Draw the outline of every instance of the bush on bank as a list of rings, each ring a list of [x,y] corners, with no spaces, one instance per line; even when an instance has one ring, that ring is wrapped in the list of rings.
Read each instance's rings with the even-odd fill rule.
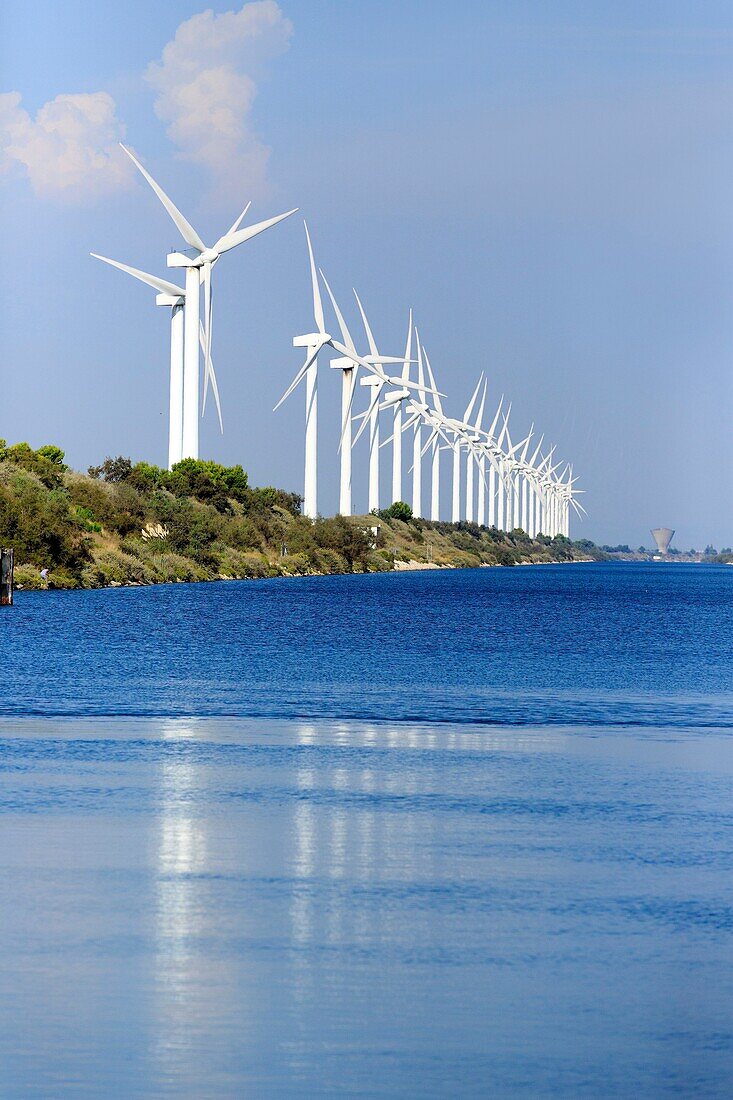
[[[27,588],[84,587],[204,580],[392,570],[397,559],[462,567],[483,564],[513,565],[526,560],[566,560],[578,556],[578,548],[565,539],[529,538],[520,530],[509,534],[471,524],[435,523],[415,517],[401,501],[376,517],[320,517],[313,521],[300,514],[300,495],[269,487],[251,487],[244,468],[200,460],[184,460],[170,471],[121,456],[108,458],[85,474],[67,469],[63,450],[51,444],[35,450],[25,443],[8,446],[0,439],[0,544],[15,547],[17,585]]]

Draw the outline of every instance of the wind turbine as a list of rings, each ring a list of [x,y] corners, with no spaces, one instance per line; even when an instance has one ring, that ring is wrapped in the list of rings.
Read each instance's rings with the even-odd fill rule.
[[[426,403],[425,375],[423,365],[424,348],[420,348],[419,332],[415,328],[415,342],[417,346],[417,384],[419,388],[419,400],[415,400],[408,388],[396,389],[388,395],[379,407],[381,409],[393,407],[395,411],[393,434],[380,445],[384,447],[391,442],[395,453],[402,455],[402,432],[413,427],[413,463],[409,470],[413,476],[413,515],[419,517],[423,515],[423,460],[422,427],[424,422],[431,422],[430,411]],[[402,408],[406,402],[409,410],[409,418],[403,425]],[[412,329],[407,338],[406,354],[412,351]],[[407,381],[408,367],[407,373],[403,370],[402,380],[403,385]],[[436,393],[436,401],[440,399]]]
[[[418,329],[415,330],[417,349],[419,400],[415,399],[407,389],[397,390],[388,396],[380,408],[384,408],[397,403],[407,405],[410,415],[401,428],[402,432],[414,428],[412,476],[412,513],[417,516],[422,516],[421,470],[422,466],[422,457],[432,445],[434,458],[439,449],[438,439],[439,435],[449,447],[451,442],[443,429],[444,418],[442,414],[441,395],[436,389],[426,350],[420,343]],[[440,501],[435,495],[438,490],[434,478],[431,518],[437,518],[435,513]],[[422,446],[421,429],[423,422],[432,429],[426,445]],[[426,387],[423,369],[423,358],[430,375],[430,385]],[[436,408],[431,409],[426,400],[427,393],[432,395]],[[385,446],[394,440],[391,436],[380,445]]]
[[[526,459],[530,441],[534,433],[534,424],[532,424],[528,435],[525,439],[520,458],[515,461],[516,474],[515,517],[514,527],[523,530],[526,535],[528,526],[527,521],[527,482],[525,473],[526,467]]]
[[[394,401],[393,439],[392,488],[392,503],[402,500],[402,401]],[[402,380],[409,380],[412,346],[413,312],[409,309],[408,324],[403,365]]]
[[[354,446],[368,424],[369,428],[369,512],[379,510],[379,454],[380,446],[379,413],[380,409],[408,399],[410,390],[418,390],[421,396],[425,393],[424,379],[413,382],[407,377],[410,360],[380,356],[374,336],[361,301],[355,289],[354,293],[361,316],[370,349],[369,360],[372,364],[372,377],[361,380],[361,384],[372,388],[372,395],[368,409],[362,414],[363,422],[354,439]],[[402,378],[390,378],[373,364],[403,362]],[[383,389],[386,384],[397,386],[397,392],[389,395],[384,404],[380,406],[380,400]],[[420,408],[412,399],[410,405]]]
[[[480,527],[484,526],[486,518],[486,456],[485,451],[482,447],[479,457],[476,461],[479,468],[479,485],[477,493],[477,503],[475,503],[475,520]],[[489,385],[489,378],[483,378],[483,391],[474,427],[478,437],[481,438],[481,427],[483,420],[483,412],[486,402],[486,389]]]
[[[452,520],[454,524],[460,522],[460,497],[461,453],[462,445],[466,442],[465,429],[469,420],[483,380],[483,371],[466,408],[462,421],[448,420],[447,423],[453,433],[453,441],[451,445],[453,453],[452,488]]]
[[[506,485],[505,481],[506,473],[506,458],[503,448],[504,437],[508,435],[508,420],[512,408],[511,403],[503,417],[503,424],[497,443],[500,453],[498,460],[498,474],[496,488],[496,525],[499,530],[506,530],[505,521]]]
[[[372,393],[369,407],[366,414],[364,423],[369,425],[369,470],[368,493],[368,512],[379,511],[379,452],[380,448],[379,413],[379,402],[384,383],[378,376],[371,375],[361,379],[361,386],[371,387]],[[367,337],[371,355],[376,360],[379,355],[375,340],[360,299],[356,291],[354,292]],[[354,442],[358,440],[364,426],[361,427]]]
[[[93,257],[122,271],[157,291],[156,302],[157,306],[169,306],[171,311],[169,413],[168,469],[170,469],[182,458],[183,341],[184,335],[183,323],[184,317],[185,290],[161,278],[95,253],[90,253]],[[221,425],[221,410],[218,389],[210,358],[206,372],[206,387],[211,379]]]
[[[315,367],[319,352],[327,346],[340,353],[341,358],[331,361],[331,365],[343,370],[340,508],[341,514],[351,514],[351,405],[353,401],[355,375],[359,365],[383,384],[396,382],[384,373],[381,365],[391,363],[402,363],[403,359],[373,353],[365,357],[359,356],[332,291],[322,271],[320,273],[330,297],[343,339],[343,343],[326,331],[323,307],[310,237],[306,225],[306,233],[309,255],[314,317],[317,330],[293,338],[293,347],[306,348],[306,359],[275,406],[275,412],[304,379],[308,379],[306,403],[306,460],[304,513],[313,519],[317,515],[316,418],[315,398],[317,393]],[[403,385],[417,387],[408,381]]]
[[[494,435],[503,406],[504,396],[500,400],[491,426],[486,435],[485,449],[490,459],[488,482],[488,509],[487,522],[489,527],[496,527],[496,518],[497,472],[501,475],[501,453],[500,443]]]
[[[537,503],[539,498],[538,491],[538,473],[535,463],[540,452],[544,436],[541,436],[539,441],[531,458],[525,465],[525,501],[527,506],[526,527],[525,518],[523,514],[523,528],[530,537],[535,538],[537,531]]]
[[[465,517],[468,522],[473,522],[474,518],[474,467],[475,459],[469,448],[467,452],[466,477],[466,500]],[[476,399],[480,390],[482,381],[484,380],[484,373],[482,370],[474,393],[464,415],[464,422],[469,425]]]
[[[431,440],[432,451],[431,462],[431,520],[439,522],[440,516],[440,444],[435,430]],[[425,356],[425,363],[431,387],[435,389],[435,381],[430,362],[426,351],[422,349]],[[438,415],[443,416],[442,402],[439,397],[434,397],[435,410]]]
[[[423,516],[422,497],[422,417],[415,420],[413,431],[412,491],[412,507],[413,515],[419,518]],[[418,369],[417,373],[419,385],[424,386],[425,380],[424,376],[423,357],[418,330],[415,327],[415,336],[417,348]],[[425,404],[425,391],[420,389],[420,400]],[[436,400],[440,400],[439,396]]]
[[[199,458],[199,405],[200,285],[204,285],[204,319],[206,372],[210,370],[212,319],[212,294],[211,275],[213,266],[223,254],[251,239],[293,214],[295,209],[241,229],[240,225],[249,208],[248,204],[228,231],[220,237],[212,246],[208,247],[193,227],[129,149],[122,147],[154,191],[181,234],[189,249],[169,254],[167,261],[169,267],[184,267],[186,274],[184,309],[184,352],[182,438],[182,457]]]

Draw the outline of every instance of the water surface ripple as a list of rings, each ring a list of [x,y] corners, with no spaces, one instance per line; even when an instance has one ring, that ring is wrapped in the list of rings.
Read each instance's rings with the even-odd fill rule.
[[[6,656],[3,713],[14,715],[105,715],[326,717],[441,722],[485,722],[501,724],[730,725],[733,719],[733,568],[720,566],[581,564],[577,565],[282,579],[62,593],[19,593],[16,609],[0,617],[0,649]]]

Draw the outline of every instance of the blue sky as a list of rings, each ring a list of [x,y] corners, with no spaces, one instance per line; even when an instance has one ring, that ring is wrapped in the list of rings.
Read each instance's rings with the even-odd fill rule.
[[[383,348],[401,350],[410,305],[451,411],[461,412],[481,368],[488,372],[492,404],[504,392],[512,401],[515,438],[534,421],[582,476],[589,518],[573,530],[603,542],[649,543],[649,526],[673,525],[678,546],[733,544],[731,439],[733,317],[733,11],[728,3],[579,3],[287,2],[258,9],[225,4],[28,0],[3,11],[0,62],[5,94],[0,100],[0,225],[6,262],[2,267],[2,437],[61,443],[78,468],[117,452],[165,462],[168,323],[145,289],[89,259],[90,249],[165,275],[164,253],[179,241],[161,206],[112,150],[123,134],[205,238],[222,233],[250,197],[255,221],[297,204],[309,220],[318,260],[357,327],[349,296],[356,285]],[[274,415],[272,407],[299,364],[290,337],[312,326],[302,223],[297,217],[223,258],[217,268],[214,356],[224,404],[225,436],[207,412],[201,450],[211,458],[245,464],[254,482],[301,489],[303,405],[300,393]],[[321,507],[332,512],[337,501],[337,380],[322,371]],[[366,453],[354,458],[356,505],[366,506]]]

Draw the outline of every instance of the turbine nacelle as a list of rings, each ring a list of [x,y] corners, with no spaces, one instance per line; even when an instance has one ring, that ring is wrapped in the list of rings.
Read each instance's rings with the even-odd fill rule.
[[[385,408],[398,403],[410,397],[411,391],[405,388],[401,388],[387,395],[384,400],[380,408]]]
[[[293,347],[310,348],[330,342],[332,338],[328,333],[322,332],[313,332],[294,337],[292,342]]]

